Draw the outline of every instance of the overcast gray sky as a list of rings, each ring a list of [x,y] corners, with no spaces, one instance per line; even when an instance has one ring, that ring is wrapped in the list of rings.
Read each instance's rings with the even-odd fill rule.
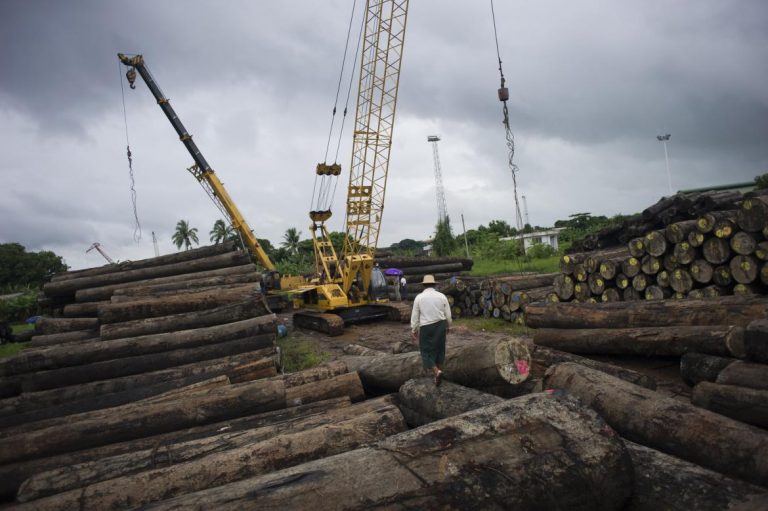
[[[297,227],[307,238],[314,167],[323,157],[352,1],[126,1],[0,0],[0,172],[4,191],[0,206],[0,242],[19,242],[32,251],[52,249],[74,268],[102,265],[101,256],[84,251],[97,240],[115,260],[152,257],[152,230],[157,234],[161,254],[176,251],[170,240],[177,220],[188,219],[204,244],[219,213],[187,169],[193,162],[140,78],[136,90],[124,89],[142,240],[135,243],[120,82],[126,69],[119,67],[116,52],[141,53],[162,89],[257,234],[278,245],[286,228]],[[751,180],[768,169],[768,4],[762,0],[720,1],[495,1],[501,53],[510,92],[510,122],[516,137],[519,191],[526,196],[531,224],[547,226],[576,212],[611,215],[638,212],[668,192],[663,148],[655,136],[670,132],[669,161],[674,190]],[[379,245],[431,236],[437,215],[431,146],[425,138],[437,133],[448,210],[456,233],[463,212],[468,229],[501,218],[514,225],[514,204],[499,102],[496,96],[499,80],[489,1],[411,0],[384,217]],[[343,229],[343,186],[339,186],[330,230]],[[344,136],[339,161],[348,172],[351,133]]]

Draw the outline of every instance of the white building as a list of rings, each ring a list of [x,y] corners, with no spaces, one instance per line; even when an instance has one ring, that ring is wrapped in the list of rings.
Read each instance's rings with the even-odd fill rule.
[[[509,237],[501,238],[501,240],[511,240],[520,239],[522,236],[524,250],[526,251],[535,244],[545,244],[551,246],[554,250],[558,250],[558,238],[559,232],[565,228],[553,228],[547,230],[534,232],[520,235],[513,237]]]

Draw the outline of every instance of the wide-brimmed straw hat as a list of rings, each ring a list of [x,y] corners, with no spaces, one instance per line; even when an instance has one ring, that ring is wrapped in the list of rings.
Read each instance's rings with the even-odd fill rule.
[[[422,284],[432,284],[432,285],[436,284],[435,280],[433,275],[426,275],[423,277]]]

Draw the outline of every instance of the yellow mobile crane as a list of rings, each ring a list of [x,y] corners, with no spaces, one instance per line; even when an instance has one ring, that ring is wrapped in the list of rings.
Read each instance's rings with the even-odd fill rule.
[[[250,251],[255,259],[265,270],[262,276],[262,287],[269,290],[296,288],[305,282],[303,278],[295,276],[281,276],[255,236],[252,230],[217,176],[204,157],[172,107],[169,100],[163,93],[147,68],[142,55],[128,56],[118,52],[119,60],[129,68],[126,74],[130,87],[135,88],[136,71],[140,74],[162,110],[165,114],[191,156],[195,164],[187,169],[198,181],[209,196],[220,210],[229,220],[242,239],[246,249]]]
[[[325,223],[332,215],[330,207],[333,195],[329,190],[341,172],[340,164],[318,163],[313,209],[310,214],[317,277],[313,285],[300,288],[294,296],[296,305],[312,311],[294,313],[294,325],[323,331],[331,335],[340,335],[344,323],[381,318],[404,320],[409,316],[410,307],[399,304],[387,304],[384,275],[375,267],[374,256],[381,224],[395,115],[408,7],[408,0],[367,0],[366,6],[349,182],[347,189],[344,249],[338,256],[331,242]]]

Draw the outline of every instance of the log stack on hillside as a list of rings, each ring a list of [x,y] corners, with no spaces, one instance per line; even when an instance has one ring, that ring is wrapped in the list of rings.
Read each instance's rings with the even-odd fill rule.
[[[768,195],[746,195],[736,206],[731,202],[715,199],[721,195],[705,195],[719,207],[730,204],[730,208],[702,212],[707,208],[694,206],[700,202],[693,201],[688,209],[681,209],[680,202],[670,201],[666,208],[650,207],[644,214],[651,215],[655,211],[700,211],[699,217],[686,217],[681,212],[671,217],[680,220],[668,223],[662,228],[646,231],[628,241],[624,250],[564,255],[560,273],[555,281],[555,291],[560,301],[610,301],[655,300],[670,298],[709,298],[728,295],[759,295],[768,292]],[[598,265],[579,264],[589,258],[598,258]],[[729,193],[721,196],[736,197]]]

